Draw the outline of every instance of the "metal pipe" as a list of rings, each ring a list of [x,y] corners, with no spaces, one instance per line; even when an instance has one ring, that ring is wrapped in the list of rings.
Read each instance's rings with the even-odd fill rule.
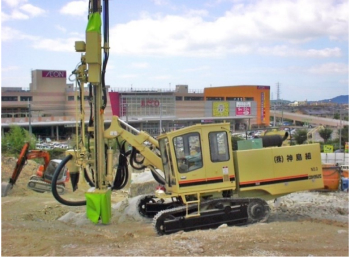
[[[130,130],[138,134],[139,132],[140,134],[140,131],[133,127],[129,125],[129,124],[118,118],[119,122],[125,126]]]

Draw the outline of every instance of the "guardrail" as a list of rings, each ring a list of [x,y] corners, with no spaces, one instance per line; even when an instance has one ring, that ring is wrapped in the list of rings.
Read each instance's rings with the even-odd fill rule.
[[[340,165],[345,165],[349,164],[349,154],[347,153],[321,153],[321,157],[322,163],[331,163],[336,164],[338,163]]]

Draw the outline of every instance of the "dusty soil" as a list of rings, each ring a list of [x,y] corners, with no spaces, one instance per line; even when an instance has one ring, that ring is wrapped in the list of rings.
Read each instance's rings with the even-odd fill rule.
[[[164,236],[157,236],[150,221],[124,212],[131,201],[125,200],[126,192],[115,192],[112,197],[113,205],[113,217],[110,224],[106,225],[92,223],[85,218],[85,206],[77,207],[66,206],[57,202],[50,193],[37,193],[26,188],[29,177],[35,173],[38,165],[33,161],[28,161],[20,177],[8,196],[2,198],[1,205],[2,221],[1,256],[66,256],[94,256],[98,255],[149,256],[268,256],[349,256],[348,199],[348,192],[302,192],[283,197],[278,208],[271,202],[271,215],[267,223],[254,224],[240,227],[228,227],[224,225],[217,229],[182,232]],[[8,181],[16,160],[12,158],[2,158],[1,170],[2,174],[2,181]],[[73,197],[69,192],[63,196],[67,198]]]

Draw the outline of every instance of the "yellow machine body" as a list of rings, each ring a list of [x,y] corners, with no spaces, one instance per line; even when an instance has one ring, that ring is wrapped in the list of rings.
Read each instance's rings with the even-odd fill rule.
[[[198,195],[197,199],[205,195],[221,194],[225,191],[230,190],[238,197],[259,197],[267,200],[298,191],[318,189],[323,188],[323,184],[321,158],[319,145],[315,144],[295,146],[277,147],[232,151],[231,139],[228,122],[203,125],[199,124],[164,134],[158,137],[162,156],[168,156],[168,160],[163,159],[163,169],[167,181],[166,186],[166,192],[172,196],[180,195],[184,199],[191,195]],[[190,150],[193,146],[198,148],[200,152],[196,160]],[[182,161],[186,157],[185,169]],[[183,150],[181,154],[178,149]],[[188,145],[184,146],[186,141]]]
[[[323,188],[322,166],[321,161],[320,148],[318,144],[280,147],[275,147],[238,151],[234,151],[234,157],[235,169],[237,176],[238,190],[240,197],[252,196],[267,199],[273,199],[280,195],[283,195],[298,191],[310,190]]]

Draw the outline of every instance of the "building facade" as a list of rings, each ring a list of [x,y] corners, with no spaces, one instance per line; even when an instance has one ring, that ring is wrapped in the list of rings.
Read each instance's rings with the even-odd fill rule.
[[[270,117],[270,86],[247,85],[205,88],[201,91],[190,91],[187,85],[176,85],[175,90],[134,90],[120,90],[108,86],[107,106],[104,114],[107,127],[113,115],[117,115],[139,130],[143,130],[154,136],[158,135],[161,131],[168,131],[199,123],[230,122],[232,126],[232,131],[249,129],[254,126],[268,126]],[[80,96],[76,89],[75,85],[66,83],[68,76],[65,70],[33,70],[29,89],[25,90],[18,88],[2,88],[2,132],[6,132],[12,123],[31,129],[36,136],[49,137],[58,140],[64,139],[75,133],[76,116],[79,109]],[[84,101],[84,109],[87,121],[90,111],[89,101]],[[84,99],[88,99],[88,90],[87,87],[84,91]]]

